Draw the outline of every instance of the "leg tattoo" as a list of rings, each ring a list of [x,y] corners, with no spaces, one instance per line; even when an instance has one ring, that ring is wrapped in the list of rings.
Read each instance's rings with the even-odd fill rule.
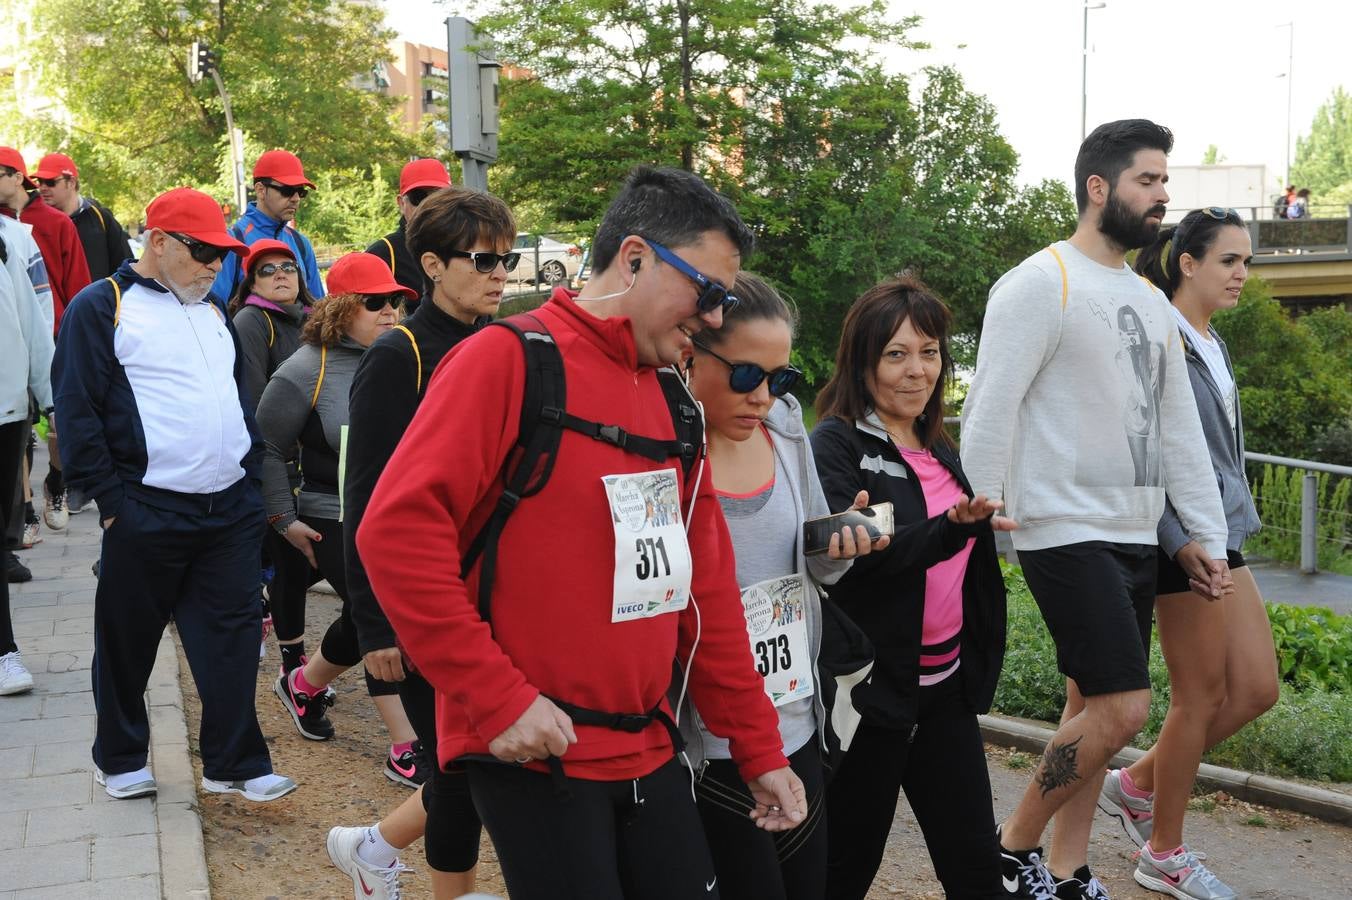
[[[1079,743],[1084,736],[1080,736],[1073,741],[1062,744],[1051,743],[1045,752],[1043,766],[1036,779],[1042,788],[1041,794],[1045,798],[1051,791],[1068,785],[1080,779],[1076,764]]]

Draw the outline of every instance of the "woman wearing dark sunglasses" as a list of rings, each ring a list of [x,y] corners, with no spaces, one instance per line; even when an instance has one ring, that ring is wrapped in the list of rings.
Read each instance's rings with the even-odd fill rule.
[[[1117,820],[1141,851],[1133,876],[1143,887],[1177,897],[1223,900],[1237,895],[1209,871],[1183,841],[1184,816],[1202,753],[1272,707],[1278,696],[1277,666],[1270,624],[1260,592],[1241,553],[1242,542],[1261,527],[1247,483],[1239,395],[1226,346],[1210,323],[1215,312],[1237,306],[1253,255],[1247,222],[1233,209],[1210,207],[1189,212],[1175,227],[1162,228],[1154,242],[1141,250],[1134,267],[1169,297],[1185,351],[1188,372],[1214,471],[1197,472],[1199,478],[1217,478],[1228,526],[1227,554],[1233,587],[1217,599],[1205,588],[1207,554],[1184,528],[1172,505],[1167,505],[1158,527],[1156,622],[1171,682],[1170,707],[1156,744],[1132,766],[1107,773],[1098,806]]]
[[[949,897],[1003,897],[990,787],[977,715],[989,708],[1001,666],[1005,642],[1005,596],[992,530],[1013,528],[984,497],[973,494],[943,424],[945,389],[952,374],[949,310],[919,280],[899,275],[868,290],[852,305],[843,325],[834,374],[817,397],[819,420],[811,439],[827,502],[838,509],[866,489],[874,502],[892,501],[896,531],[889,548],[856,561],[830,594],[874,643],[876,658],[871,681],[856,688],[851,699],[863,718],[828,794],[829,859],[826,898],[862,900],[875,876],[895,814],[899,790],[904,790],[925,837],[938,878]]]
[[[354,373],[367,348],[397,323],[396,304],[414,292],[397,284],[384,262],[371,254],[354,253],[337,260],[330,272],[331,294],[318,303],[302,329],[302,347],[276,370],[261,398],[256,416],[265,444],[263,475],[264,501],[272,531],[302,555],[307,568],[304,586],[325,577],[343,600],[342,612],[326,631],[320,648],[301,666],[282,670],[273,687],[303,738],[325,741],[334,731],[326,716],[328,682],[361,661],[347,590],[339,492],[339,452],[349,417],[349,392]],[[390,732],[392,745],[384,769],[390,779],[414,786],[413,732],[392,684],[367,674],[367,688]],[[294,493],[288,471],[289,458],[298,445],[302,473],[299,494]],[[303,634],[304,605],[293,611]]]
[[[824,892],[827,842],[823,772],[825,708],[815,665],[823,637],[820,585],[836,582],[853,558],[886,548],[888,537],[872,543],[862,528],[832,535],[829,554],[806,557],[802,543],[802,522],[831,514],[818,482],[799,403],[790,392],[802,375],[789,362],[794,323],[793,312],[775,290],[753,274],[739,273],[732,291],[740,302],[724,309],[722,326],[694,337],[694,356],[690,364],[692,392],[704,407],[712,479],[732,538],[753,656],[779,713],[784,751],[807,791],[807,818],[793,831],[773,833],[757,828],[749,814],[755,804],[730,755],[727,741],[709,731],[697,714],[684,720],[690,764],[700,777],[696,786],[697,802],[723,896],[820,900]],[[861,492],[840,507],[868,505],[868,496]]]

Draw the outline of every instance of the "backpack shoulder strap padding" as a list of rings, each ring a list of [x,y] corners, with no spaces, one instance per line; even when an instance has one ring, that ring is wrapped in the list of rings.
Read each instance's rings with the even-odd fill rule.
[[[392,276],[397,274],[395,270],[396,266],[395,253],[392,243],[387,237],[382,237],[381,239],[389,250],[390,256],[389,265]]]
[[[405,334],[411,345],[414,354],[416,367],[415,376],[415,392],[420,393],[422,376],[420,350],[416,338],[410,329],[400,323],[393,327]]]
[[[312,411],[316,408],[318,399],[325,374],[326,367],[327,347],[321,345],[320,352],[320,364],[315,387],[311,398],[310,407]]]
[[[1068,273],[1063,259],[1054,246],[1049,245],[1046,249],[1052,256],[1056,262],[1060,271],[1061,281],[1061,305],[1064,310],[1067,303],[1068,297]]]
[[[112,286],[115,298],[115,304],[113,320],[113,325],[115,329],[119,322],[122,297],[121,287],[112,276],[107,276],[104,280],[108,281]]]

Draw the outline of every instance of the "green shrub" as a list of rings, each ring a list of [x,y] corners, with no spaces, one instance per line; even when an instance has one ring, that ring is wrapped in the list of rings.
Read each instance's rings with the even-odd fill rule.
[[[1352,782],[1352,685],[1349,681],[1349,661],[1352,657],[1352,622],[1323,610],[1275,605],[1269,607],[1283,680],[1278,703],[1273,709],[1207,754],[1206,762],[1269,774]],[[999,713],[1056,723],[1065,703],[1064,678],[1056,668],[1055,648],[1019,569],[1003,565],[1009,598],[1008,647],[993,706]],[[1152,698],[1150,715],[1134,745],[1148,748],[1157,737],[1170,702],[1168,676],[1157,638],[1152,640],[1150,663]]]

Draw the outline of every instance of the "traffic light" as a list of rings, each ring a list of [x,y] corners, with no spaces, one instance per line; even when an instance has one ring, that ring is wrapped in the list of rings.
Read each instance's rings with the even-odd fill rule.
[[[191,81],[196,83],[218,68],[218,57],[204,41],[194,41],[190,49],[188,60],[188,74]]]

